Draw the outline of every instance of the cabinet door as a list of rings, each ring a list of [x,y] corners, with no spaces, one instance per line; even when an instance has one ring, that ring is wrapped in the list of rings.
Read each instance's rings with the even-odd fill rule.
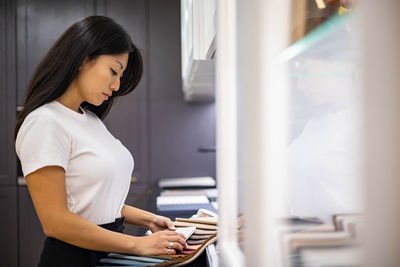
[[[18,189],[18,204],[19,226],[19,253],[20,267],[28,267],[35,266],[39,263],[40,255],[43,245],[45,238],[41,225],[35,210],[27,187],[21,185]]]
[[[145,211],[148,207],[148,202],[149,196],[147,186],[134,183],[132,183],[125,203],[128,205],[136,207],[141,209],[145,209]],[[135,235],[140,236],[144,234],[147,229],[146,229],[142,227],[133,226],[125,224],[125,228],[124,233],[132,235]]]
[[[17,240],[18,236],[17,211],[17,191],[15,186],[0,186],[0,212],[1,216],[0,239],[0,266],[18,266],[18,249]]]
[[[6,35],[6,10],[6,5],[5,0],[0,0],[0,102],[0,126],[1,124],[0,133],[0,171],[0,184],[7,180],[8,176],[7,169],[7,161],[3,161],[7,158],[7,131],[8,127],[7,122],[7,116],[8,112],[7,105],[5,105],[7,91],[6,82],[7,81],[6,76],[6,49],[7,45],[6,44],[7,40]]]
[[[15,30],[13,1],[9,0],[0,0],[0,185],[16,185],[16,157],[14,151],[14,143],[13,134],[15,123],[15,56],[15,40],[14,42]]]
[[[17,105],[23,105],[24,96],[29,79],[40,61],[51,46],[66,29],[76,21],[89,15],[93,15],[95,11],[95,1],[91,0],[82,0],[78,1],[62,0],[53,1],[45,0],[17,0],[17,67],[18,71],[17,76]]]

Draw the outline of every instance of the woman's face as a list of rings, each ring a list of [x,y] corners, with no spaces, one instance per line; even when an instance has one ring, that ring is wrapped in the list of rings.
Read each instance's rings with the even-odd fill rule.
[[[113,91],[119,90],[120,80],[127,65],[129,56],[127,52],[123,54],[113,55],[101,55],[92,61],[88,59],[84,61],[76,78],[77,89],[80,96],[83,100],[91,104],[98,106],[100,105],[112,95]]]

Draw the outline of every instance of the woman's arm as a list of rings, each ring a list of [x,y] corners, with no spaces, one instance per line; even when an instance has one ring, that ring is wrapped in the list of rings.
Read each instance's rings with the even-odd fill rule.
[[[122,216],[126,218],[125,219],[124,222],[133,225],[141,226],[144,227],[148,227],[148,226],[154,219],[156,215],[154,214],[128,205],[124,205],[121,212]]]
[[[125,217],[125,222],[129,224],[141,226],[145,227],[149,229],[154,233],[168,228],[170,230],[175,230],[174,225],[170,219],[163,216],[158,215],[136,208],[128,205],[124,205],[121,212],[123,217]]]
[[[143,255],[166,254],[175,252],[167,250],[170,241],[174,242],[173,248],[180,250],[186,245],[182,235],[172,231],[161,232],[144,237],[136,237],[123,234],[104,229],[69,211],[67,207],[67,200],[65,184],[65,172],[62,167],[54,166],[48,166],[40,169],[26,176],[29,191],[44,231],[47,236],[52,237],[76,246],[88,249],[101,251],[125,253]]]

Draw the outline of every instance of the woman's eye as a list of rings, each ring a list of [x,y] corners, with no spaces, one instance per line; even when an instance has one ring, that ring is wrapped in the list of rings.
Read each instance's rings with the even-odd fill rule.
[[[111,69],[112,75],[115,76],[117,75],[117,71],[116,73],[113,69]]]

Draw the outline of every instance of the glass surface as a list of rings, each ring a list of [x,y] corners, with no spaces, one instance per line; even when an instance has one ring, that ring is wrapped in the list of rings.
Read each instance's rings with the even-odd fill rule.
[[[292,57],[287,57],[290,101],[290,137],[288,150],[290,174],[290,181],[288,185],[290,193],[292,213],[298,216],[316,216],[328,222],[333,214],[359,211],[358,199],[359,145],[359,132],[361,120],[359,114],[359,57],[356,36],[355,19],[353,15],[335,17],[294,45],[286,50],[283,55],[292,53]]]
[[[255,105],[262,103],[248,96],[249,87],[239,87],[237,112],[238,132],[238,177],[234,182],[237,187],[238,221],[238,244],[241,249],[246,248],[246,240],[263,238],[261,229],[246,229],[246,212],[250,213],[246,205],[249,201],[249,187],[255,192],[250,198],[263,204],[270,195],[281,194],[283,200],[274,202],[275,206],[285,205],[286,212],[281,213],[277,210],[257,210],[261,221],[265,224],[265,228],[275,228],[270,232],[277,233],[283,244],[270,249],[282,256],[286,266],[355,266],[359,264],[359,246],[352,246],[357,243],[354,239],[339,244],[340,250],[330,246],[324,246],[330,237],[323,238],[311,246],[304,243],[311,241],[293,233],[323,227],[322,231],[336,234],[333,215],[362,213],[360,171],[360,131],[362,121],[360,115],[360,53],[359,32],[357,27],[358,15],[352,11],[343,11],[338,4],[334,9],[327,10],[323,16],[313,16],[311,11],[307,9],[311,2],[315,5],[316,1],[306,1],[304,17],[306,21],[292,24],[289,30],[291,45],[279,54],[272,71],[264,75],[281,76],[280,70],[283,64],[284,82],[277,84],[282,79],[274,77],[268,88],[282,93],[283,84],[287,84],[288,105],[280,98],[282,94],[275,94],[276,98],[268,96],[287,109],[284,113],[279,106],[266,109],[262,109]],[[285,119],[277,121],[268,117],[268,134],[275,132],[287,121],[287,140],[284,148],[268,143],[269,149],[279,147],[279,151],[275,150],[272,157],[257,158],[248,151],[256,151],[247,136],[255,136],[260,143],[260,151],[265,148],[260,136],[248,134],[250,130],[258,131],[263,128],[250,123],[248,114],[281,118]],[[282,180],[276,172],[264,174],[250,161],[263,162],[270,166],[277,162],[273,157],[279,158],[282,149],[286,156],[286,165],[282,172],[287,174],[283,191],[272,192],[268,190],[256,190],[248,184],[255,178],[249,174],[249,166],[255,166],[259,173],[254,172],[257,179]],[[278,221],[263,221],[263,214],[271,213],[273,220],[278,216]],[[248,86],[247,76],[241,80],[243,73],[239,71],[238,81]],[[270,110],[269,114],[263,113],[255,114],[253,110]],[[246,257],[251,254],[251,246],[247,246]],[[254,89],[255,95],[259,93],[260,99],[266,96]],[[276,104],[266,101],[271,107]],[[254,119],[258,122],[263,123],[258,117]],[[261,72],[256,67],[253,72]],[[271,245],[274,240],[267,240]],[[288,114],[287,118],[281,113]]]
[[[290,102],[289,111],[289,136],[287,152],[288,175],[285,188],[287,196],[287,207],[293,231],[316,227],[317,222],[328,223],[324,231],[334,232],[337,227],[334,223],[334,215],[351,214],[361,214],[363,210],[361,202],[362,196],[360,174],[361,117],[360,108],[360,45],[357,25],[358,13],[349,13],[342,15],[336,15],[285,50],[280,56],[281,61],[286,62],[288,74],[288,90]],[[324,248],[324,242],[331,238],[327,236],[309,248],[302,245],[307,239],[301,240],[297,248],[290,251],[291,266],[327,266],[343,266],[352,266],[360,264],[359,246],[347,246],[349,241],[357,243],[359,237],[340,243],[342,248],[329,246]]]

